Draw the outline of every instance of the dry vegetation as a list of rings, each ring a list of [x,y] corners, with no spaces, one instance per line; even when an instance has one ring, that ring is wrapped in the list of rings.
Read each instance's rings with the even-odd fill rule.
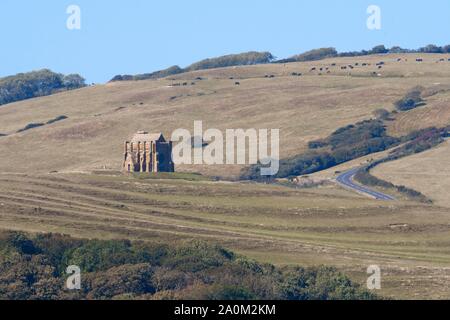
[[[58,232],[85,238],[123,238],[143,240],[158,239],[199,238],[217,242],[250,257],[280,265],[292,264],[311,265],[326,264],[335,266],[363,281],[368,264],[380,264],[384,270],[389,270],[381,293],[390,296],[410,298],[448,298],[450,264],[448,210],[430,206],[404,203],[383,203],[374,201],[331,187],[302,191],[284,187],[254,184],[201,181],[140,179],[132,176],[73,174],[39,175],[24,175],[2,174],[0,178],[0,226],[5,229],[22,230],[33,232]]]
[[[192,128],[194,120],[204,120],[204,127],[227,128],[281,128],[281,151],[283,157],[295,155],[304,150],[309,141],[327,136],[337,128],[371,117],[373,111],[381,107],[391,109],[394,102],[403,96],[407,90],[419,84],[428,87],[438,83],[450,85],[447,75],[450,68],[450,62],[435,63],[439,56],[429,55],[422,64],[414,62],[416,55],[408,55],[408,61],[397,62],[397,55],[332,59],[316,62],[250,66],[200,71],[179,75],[173,79],[123,82],[97,86],[7,105],[0,108],[0,126],[2,134],[10,134],[0,140],[0,165],[8,171],[20,172],[32,169],[39,172],[60,171],[86,171],[103,168],[117,169],[121,166],[123,141],[139,129],[162,131],[169,136],[174,128]],[[235,177],[241,168],[213,167],[182,167],[181,170],[197,171],[216,176]],[[61,115],[68,116],[67,120],[18,133],[14,133],[30,123],[42,123]],[[356,62],[360,65],[351,70],[341,70],[341,66]],[[398,126],[412,128],[406,119],[400,118]],[[318,75],[321,67],[329,67],[330,74]],[[387,64],[379,71],[374,64],[382,60]],[[169,86],[187,81],[189,86]],[[371,75],[373,71],[380,72],[381,77]],[[303,73],[303,76],[291,76],[293,72]],[[393,123],[394,131],[403,131]],[[309,72],[314,65],[318,71]],[[439,100],[440,93],[431,98]],[[372,63],[362,68],[361,63]],[[441,116],[435,115],[441,121],[445,121]],[[237,78],[241,86],[234,84]],[[264,78],[273,74],[275,78]],[[205,80],[194,80],[199,77]]]
[[[434,201],[436,205],[444,206],[450,209],[450,199],[449,195],[450,183],[450,173],[448,169],[450,165],[450,145],[448,141],[436,148],[423,153],[412,156],[395,161],[383,164],[373,170],[374,175],[382,179],[391,181],[395,184],[404,185],[419,191]]]
[[[200,179],[146,179],[116,174],[91,174],[92,170],[104,169],[120,170],[124,140],[138,130],[161,131],[168,136],[176,128],[192,128],[194,120],[203,120],[205,128],[280,128],[282,157],[293,156],[305,150],[309,141],[327,137],[338,128],[369,118],[379,108],[394,109],[393,104],[411,88],[420,85],[432,92],[426,99],[427,105],[395,116],[389,123],[388,132],[398,137],[418,128],[450,124],[447,89],[450,85],[450,61],[436,63],[442,55],[421,55],[425,61],[419,64],[415,60],[419,54],[328,59],[317,62],[248,66],[191,72],[169,79],[111,83],[21,102],[0,107],[0,132],[9,136],[0,136],[0,228],[36,232],[59,232],[85,238],[110,238],[151,239],[200,238],[212,240],[253,258],[278,264],[335,265],[364,283],[368,264],[379,264],[384,272],[382,295],[405,298],[450,298],[450,221],[447,190],[450,178],[442,169],[448,167],[449,143],[421,154],[382,165],[373,171],[387,180],[415,188],[435,200],[437,204],[429,205],[400,201],[387,203],[374,201],[330,185],[304,190],[271,185],[204,181]],[[231,178],[238,176],[241,167],[183,167],[177,170],[200,172],[207,175]],[[65,120],[17,133],[29,123],[44,123],[61,115],[68,116]],[[348,163],[319,174],[319,178],[332,178],[336,171],[348,168]],[[356,165],[382,157],[384,153],[352,161]],[[345,70],[340,67],[357,62],[359,66]],[[386,64],[379,70],[374,64],[383,60]],[[170,86],[187,81],[187,86]],[[319,75],[320,67],[330,70]],[[361,63],[372,64],[362,68]],[[291,76],[295,72],[303,76]]]

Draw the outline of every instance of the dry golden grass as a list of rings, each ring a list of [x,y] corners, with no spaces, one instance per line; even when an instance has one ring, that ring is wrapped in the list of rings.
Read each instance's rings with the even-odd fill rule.
[[[412,87],[419,84],[428,87],[438,83],[450,85],[450,62],[435,63],[439,56],[427,55],[424,63],[415,63],[415,55],[405,55],[409,61],[397,62],[397,55],[333,59],[312,63],[295,63],[283,65],[262,65],[201,71],[179,75],[175,80],[165,80],[113,83],[16,103],[0,107],[0,133],[7,133],[11,136],[0,138],[0,166],[7,172],[88,171],[105,167],[119,170],[122,161],[123,141],[140,129],[163,132],[170,138],[171,132],[178,127],[192,130],[194,120],[203,120],[205,128],[281,128],[281,152],[283,157],[294,155],[303,151],[308,141],[328,135],[337,128],[361,120],[369,118],[374,110],[381,107],[392,109],[392,103],[401,97]],[[212,175],[231,177],[236,176],[242,167],[236,166],[192,167],[183,166],[180,170],[197,171]],[[17,134],[14,132],[33,122],[44,122],[60,115],[69,116],[67,120]],[[401,118],[398,126],[392,130],[399,132],[414,128],[417,124]],[[356,62],[373,64],[366,67],[356,67],[350,72],[341,70],[340,66]],[[319,76],[317,72],[309,72],[312,66],[319,68],[329,66],[331,73]],[[169,87],[170,84],[184,81],[195,82],[194,86]],[[387,64],[380,70],[375,68],[374,63],[382,60]],[[303,72],[303,77],[290,76],[291,72]],[[230,76],[240,80],[241,85],[236,87]],[[376,70],[382,77],[374,77],[370,74]],[[199,82],[194,79],[200,76],[206,79]],[[272,73],[276,78],[264,78]]]
[[[415,155],[395,161],[383,164],[375,168],[372,172],[376,176],[394,183],[394,184],[407,186],[421,192],[429,198],[433,200],[436,205],[444,206],[450,209],[450,198],[449,194],[450,186],[450,173],[448,169],[450,166],[450,144],[447,140],[445,143],[433,149],[420,154]]]
[[[405,112],[399,113],[394,117],[395,121],[393,121],[389,124],[388,129],[389,134],[396,136],[400,136],[405,135],[412,131],[435,126],[436,127],[444,127],[450,125],[450,91],[444,91],[436,94],[436,95],[426,98],[427,104],[424,106]],[[429,87],[433,89],[433,86]]]
[[[448,124],[447,90],[450,85],[450,62],[435,63],[442,56],[425,54],[425,63],[415,63],[416,55],[401,55],[409,60],[397,62],[398,55],[388,55],[324,60],[319,62],[239,67],[193,72],[168,79],[107,84],[16,103],[0,107],[0,133],[10,134],[0,138],[0,228],[37,232],[60,232],[82,237],[145,239],[156,238],[202,238],[216,241],[259,260],[282,264],[333,264],[364,281],[366,267],[371,264],[379,264],[385,272],[382,294],[407,298],[450,298],[450,245],[449,213],[445,196],[450,177],[442,173],[448,165],[448,144],[426,153],[381,166],[375,172],[394,182],[412,187],[435,199],[440,206],[403,202],[378,202],[333,186],[304,190],[289,189],[281,186],[223,182],[141,179],[118,175],[89,175],[89,171],[105,168],[120,170],[122,160],[123,141],[138,130],[161,131],[168,137],[175,128],[192,129],[194,120],[203,120],[205,128],[281,128],[281,149],[283,158],[305,151],[308,141],[327,136],[339,127],[370,118],[375,108],[393,109],[393,103],[414,86],[421,85],[434,94],[427,97],[427,107],[400,114],[388,127],[392,134],[401,135],[424,126]],[[231,178],[239,174],[240,166],[185,166],[177,169]],[[343,170],[384,155],[379,153],[317,174],[319,178],[332,178],[337,170]],[[45,122],[60,115],[69,116],[67,120],[20,133],[14,133],[31,122]],[[355,62],[373,65],[345,71],[340,67]],[[308,72],[313,67],[330,67],[330,73]],[[196,85],[170,87],[171,83],[185,82]],[[380,61],[387,63],[380,71],[375,64]],[[302,77],[291,76],[291,72],[302,72]],[[272,73],[275,78],[264,78]]]

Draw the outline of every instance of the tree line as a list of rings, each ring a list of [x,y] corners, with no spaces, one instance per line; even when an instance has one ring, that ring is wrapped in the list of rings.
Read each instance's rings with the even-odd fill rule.
[[[73,74],[65,75],[46,69],[25,73],[21,73],[11,76],[0,78],[0,105],[37,97],[49,95],[61,91],[77,89],[86,86],[84,78],[77,74]]]
[[[339,52],[333,47],[320,48],[307,51],[288,58],[278,59],[270,52],[257,52],[253,51],[237,54],[226,55],[214,58],[205,59],[192,64],[186,68],[182,68],[176,65],[169,68],[151,73],[140,74],[136,75],[117,75],[111,79],[112,82],[117,81],[126,81],[137,80],[156,79],[187,72],[192,71],[235,66],[274,63],[282,63],[315,61],[329,58],[348,57],[363,56],[376,54],[401,53],[450,53],[450,45],[440,46],[432,44],[416,49],[407,49],[396,46],[388,48],[383,45],[378,45],[369,50],[365,50],[344,52]]]
[[[143,242],[134,242],[126,240],[82,240],[56,234],[45,234],[31,235],[23,233],[2,231],[0,235],[0,299],[23,300],[128,299],[177,300],[181,299],[232,300],[246,299],[255,300],[272,300],[285,299],[290,300],[373,299],[380,298],[355,283],[345,275],[331,267],[276,267],[270,264],[262,264],[238,255],[220,246],[200,241],[174,241],[162,243],[155,240]],[[81,290],[68,290],[65,285],[67,279],[66,268],[76,264],[81,270]]]
[[[207,69],[236,66],[262,64],[269,63],[275,59],[273,55],[269,52],[258,52],[253,51],[237,54],[233,54],[212,58],[205,59],[192,64],[185,68],[181,68],[178,66],[173,66],[169,68],[151,73],[132,75],[117,75],[110,81],[122,81],[139,80],[156,79],[191,71],[203,70]]]

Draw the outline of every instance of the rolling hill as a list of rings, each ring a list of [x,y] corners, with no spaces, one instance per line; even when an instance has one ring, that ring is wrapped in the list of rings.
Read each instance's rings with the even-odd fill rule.
[[[439,172],[448,165],[449,144],[445,143],[423,153],[381,165],[372,172],[385,179],[418,189],[434,200],[432,205],[402,199],[392,202],[379,202],[343,189],[332,183],[336,173],[388,155],[387,151],[361,158],[312,175],[325,183],[309,189],[244,182],[216,181],[208,176],[229,180],[239,178],[243,166],[179,166],[175,175],[140,176],[120,174],[123,155],[123,142],[140,129],[162,132],[169,137],[174,129],[185,128],[192,131],[194,120],[203,120],[205,128],[280,128],[282,158],[298,155],[308,149],[308,142],[329,137],[336,129],[374,117],[374,111],[383,108],[393,112],[395,103],[416,86],[424,87],[425,105],[405,112],[393,113],[386,122],[388,134],[399,137],[421,128],[449,126],[450,61],[441,54],[391,54],[359,57],[332,58],[313,62],[300,62],[232,67],[188,72],[162,79],[113,82],[4,105],[0,109],[0,229],[63,233],[82,238],[149,240],[202,239],[219,243],[251,258],[280,265],[333,265],[349,274],[361,284],[365,284],[367,265],[381,265],[383,272],[383,296],[399,298],[449,298],[450,218],[445,193],[450,177]],[[206,176],[191,175],[183,172],[199,172]]]
[[[279,128],[281,136],[281,157],[293,156],[304,151],[309,141],[327,136],[337,128],[372,117],[373,111],[380,108],[393,109],[393,103],[400,98],[411,88],[418,85],[428,88],[449,86],[450,61],[436,63],[443,55],[426,55],[425,61],[421,63],[414,61],[418,55],[388,55],[330,59],[317,62],[257,65],[197,71],[175,76],[173,81],[167,79],[109,83],[10,104],[0,108],[0,133],[6,135],[0,138],[0,164],[5,170],[14,172],[87,171],[104,168],[116,170],[121,168],[123,141],[140,129],[159,131],[170,137],[172,131],[177,128],[186,128],[192,131],[193,120],[203,120],[205,128]],[[449,123],[450,115],[445,104],[446,91],[435,93],[425,110],[438,110],[427,114],[426,123],[417,118],[415,125],[414,115],[421,110],[411,110],[411,116],[403,114],[389,125],[394,132],[406,132],[420,126]],[[242,168],[187,166],[178,169],[204,173],[209,175],[236,178]],[[18,133],[22,129],[31,124],[47,122],[61,116],[68,119]],[[360,64],[352,69],[343,70],[342,66]],[[381,70],[374,65],[381,61],[386,62]],[[321,76],[320,68],[329,68],[329,73],[323,71]],[[292,76],[300,72],[303,76]],[[372,65],[363,67],[364,62]],[[178,83],[187,85],[171,86]],[[381,76],[374,76],[374,71]]]

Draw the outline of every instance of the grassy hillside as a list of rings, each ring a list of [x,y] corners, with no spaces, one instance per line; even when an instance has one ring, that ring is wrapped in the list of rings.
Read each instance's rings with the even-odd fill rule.
[[[60,232],[83,238],[153,240],[203,239],[215,242],[260,261],[281,265],[332,265],[349,274],[361,284],[365,284],[367,267],[372,264],[381,265],[383,272],[381,296],[415,298],[449,298],[450,229],[448,207],[444,207],[449,177],[442,173],[448,165],[448,143],[426,152],[377,167],[393,182],[415,188],[437,201],[432,205],[406,201],[378,202],[334,186],[327,178],[333,178],[337,171],[385,157],[388,151],[368,156],[313,175],[327,181],[316,188],[297,189],[280,186],[248,183],[216,182],[206,176],[236,178],[243,167],[183,166],[176,169],[182,174],[154,176],[128,176],[115,173],[122,167],[123,141],[139,130],[161,131],[170,138],[171,131],[177,128],[193,129],[193,120],[204,120],[204,128],[279,128],[281,136],[281,157],[288,158],[308,150],[309,142],[328,138],[337,129],[374,117],[374,111],[383,108],[393,112],[395,103],[414,87],[422,86],[425,104],[409,111],[391,114],[385,121],[387,135],[401,137],[417,129],[450,124],[447,104],[450,85],[450,62],[441,55],[405,54],[326,59],[316,62],[256,65],[196,71],[177,75],[170,79],[116,82],[5,105],[0,110],[0,229],[34,232]],[[188,175],[189,171],[202,173],[208,176]],[[424,62],[415,62],[419,56]]]
[[[373,170],[372,173],[379,178],[390,181],[396,184],[404,185],[419,191],[434,201],[437,205],[450,207],[450,198],[448,192],[450,185],[450,174],[447,169],[450,164],[450,144],[449,141],[441,145],[436,148],[423,153],[383,164]]]
[[[316,189],[301,190],[271,185],[201,181],[142,179],[133,176],[78,174],[25,175],[2,174],[0,178],[0,229],[34,232],[59,232],[83,238],[122,239],[168,242],[181,239],[201,239],[218,243],[258,261],[284,265],[296,265],[311,266],[324,264],[338,267],[363,285],[367,279],[366,270],[370,264],[381,265],[383,272],[383,284],[380,295],[408,298],[450,298],[449,268],[450,258],[449,244],[448,209],[406,202],[378,202],[329,185]]]
[[[232,128],[279,128],[281,132],[281,154],[283,158],[299,154],[306,149],[309,141],[327,137],[337,128],[372,117],[373,111],[382,107],[393,110],[393,103],[402,97],[412,87],[421,85],[427,88],[450,85],[448,77],[450,62],[436,62],[443,55],[426,55],[424,63],[416,63],[415,58],[419,55],[387,55],[332,59],[315,62],[261,65],[198,71],[177,75],[173,81],[168,79],[112,83],[6,105],[0,109],[0,133],[8,135],[0,138],[0,164],[5,171],[18,172],[29,170],[40,172],[61,171],[87,171],[104,168],[120,169],[122,158],[123,141],[140,129],[152,131],[161,131],[170,137],[172,130],[179,128],[192,129],[194,120],[204,120],[204,127],[221,129]],[[200,172],[217,176],[236,177],[242,168],[190,166],[177,169]],[[60,116],[66,116],[65,120],[16,133],[30,124],[47,122]],[[375,64],[381,61],[386,62],[382,69],[378,69]],[[340,69],[344,66],[356,64],[354,69]],[[187,86],[170,86],[185,81]],[[408,130],[414,126],[400,125]],[[392,122],[392,127],[404,120]],[[372,64],[363,68],[362,63]],[[443,117],[434,116],[441,122]],[[381,76],[372,76],[373,71]],[[235,85],[236,80],[240,82],[240,86]],[[440,99],[440,93],[433,98]],[[303,76],[292,76],[299,73]]]
[[[214,58],[205,59],[197,62],[183,69],[178,66],[173,66],[166,69],[151,73],[135,75],[117,75],[111,80],[112,82],[119,81],[157,79],[191,71],[202,70],[225,67],[240,66],[262,64],[271,62],[274,58],[270,52],[245,52],[247,53],[232,54]]]

